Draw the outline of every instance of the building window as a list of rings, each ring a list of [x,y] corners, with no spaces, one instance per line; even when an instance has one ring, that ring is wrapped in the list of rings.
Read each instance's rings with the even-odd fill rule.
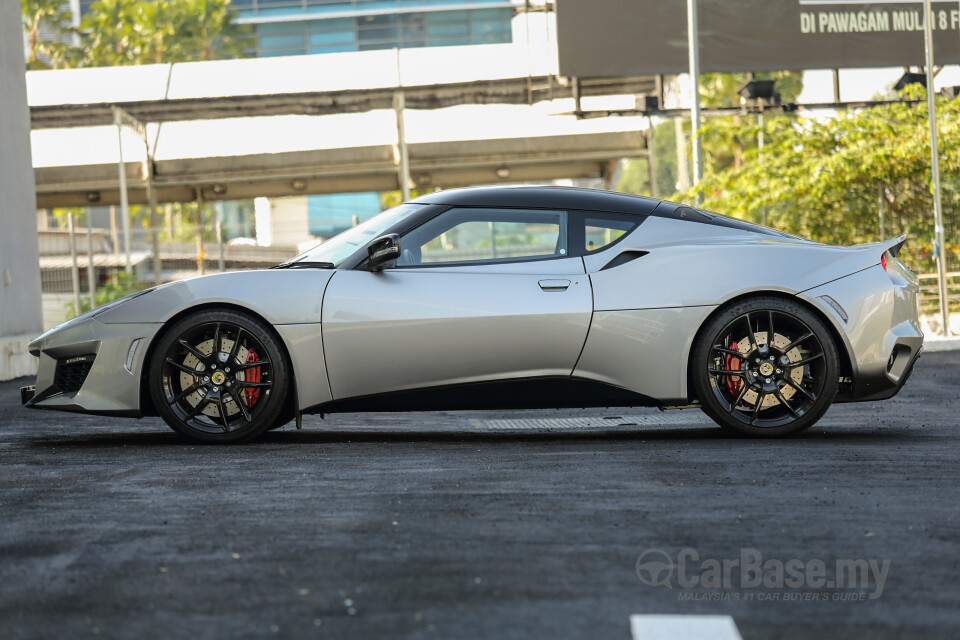
[[[381,49],[502,43],[510,42],[512,37],[511,25],[512,9],[487,9],[438,10],[408,13],[389,13],[325,19],[314,15],[318,12],[362,10],[380,10],[399,7],[444,5],[465,6],[466,0],[355,0],[351,3],[329,0],[304,0],[307,4],[303,6],[299,0],[246,0],[246,4],[236,1],[235,6],[253,7],[261,15],[284,15],[303,14],[303,20],[257,24],[258,50],[262,57]]]
[[[358,50],[368,50],[388,49],[397,47],[399,43],[397,24],[397,15],[393,14],[364,16],[357,19]]]
[[[355,21],[349,17],[341,19],[315,20],[307,23],[309,32],[308,41],[309,53],[327,53],[351,51],[357,51],[356,40]]]
[[[336,13],[340,12],[345,13],[354,10],[352,3],[346,2],[339,0],[306,0],[306,11],[309,13]]]
[[[306,43],[304,23],[300,22],[291,22],[289,23],[272,23],[259,25],[258,30],[260,55],[264,57],[299,55],[306,52]]]

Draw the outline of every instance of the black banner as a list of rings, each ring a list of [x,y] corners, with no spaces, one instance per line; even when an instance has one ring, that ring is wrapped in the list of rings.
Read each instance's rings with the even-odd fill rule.
[[[860,0],[699,0],[700,58],[702,72],[732,72],[903,66],[924,64],[923,4],[920,0],[893,2]],[[589,77],[679,73],[688,70],[686,0],[557,0],[560,71],[562,75]],[[932,2],[935,65],[960,63],[960,4],[956,0]]]

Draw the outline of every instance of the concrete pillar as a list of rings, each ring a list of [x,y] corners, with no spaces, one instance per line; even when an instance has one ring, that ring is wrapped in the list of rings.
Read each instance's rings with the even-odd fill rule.
[[[26,97],[25,68],[19,3],[0,1],[0,126],[0,203],[0,278],[0,381],[36,374],[36,359],[28,354],[26,348],[30,341],[42,332],[41,295],[34,174],[32,167],[30,141],[30,120]]]

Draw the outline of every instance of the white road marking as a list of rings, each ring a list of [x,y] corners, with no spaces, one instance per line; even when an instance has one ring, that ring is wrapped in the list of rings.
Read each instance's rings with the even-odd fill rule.
[[[723,615],[645,615],[638,614],[630,616],[631,630],[633,640],[743,640],[732,617]]]

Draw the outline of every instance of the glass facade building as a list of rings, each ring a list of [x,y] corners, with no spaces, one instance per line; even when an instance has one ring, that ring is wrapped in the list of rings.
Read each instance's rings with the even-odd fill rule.
[[[261,57],[435,46],[506,43],[511,41],[512,2],[508,0],[323,0],[233,0],[232,4],[239,14],[239,22],[253,25],[256,42],[256,55]]]

